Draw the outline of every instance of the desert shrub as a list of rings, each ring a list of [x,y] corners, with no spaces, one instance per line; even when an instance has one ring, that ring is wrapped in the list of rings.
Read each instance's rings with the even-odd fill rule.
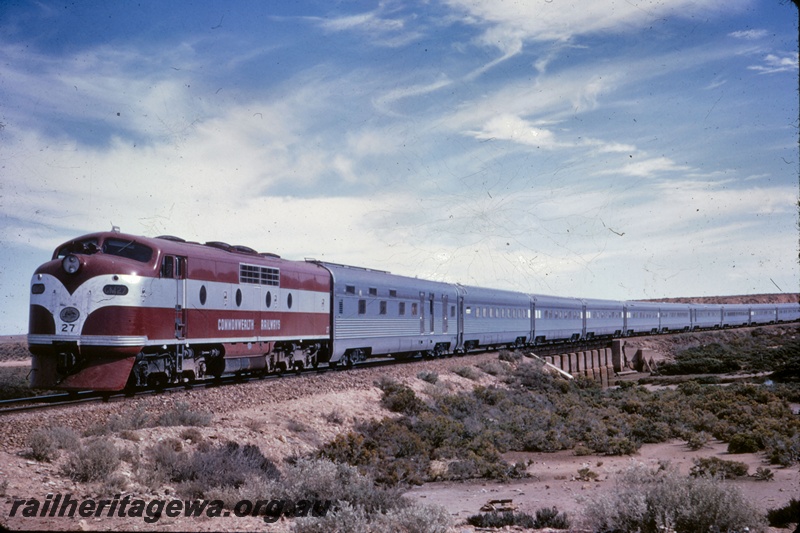
[[[30,457],[36,460],[50,462],[57,458],[61,449],[74,450],[80,446],[80,438],[74,430],[59,426],[55,426],[50,428],[37,430],[31,433],[28,438],[28,444],[31,448],[31,452]]]
[[[480,379],[480,372],[475,368],[471,366],[464,366],[453,370],[454,373],[460,376],[471,380],[476,381]]]
[[[0,367],[0,400],[31,397],[48,392],[41,389],[34,389],[30,388],[28,376],[31,368],[23,366],[10,366],[6,367]],[[26,357],[29,358],[30,354]]]
[[[792,498],[787,504],[780,508],[768,510],[767,519],[771,527],[782,528],[787,528],[791,524],[796,524],[800,523],[800,500]]]
[[[452,524],[452,520],[446,510],[438,506],[409,505],[381,513],[371,514],[358,507],[344,502],[333,512],[321,518],[296,518],[294,532],[299,533],[381,533],[388,531],[444,533],[450,530]]]
[[[534,528],[535,521],[534,517],[529,514],[521,512],[506,511],[504,512],[491,512],[474,515],[467,518],[467,523],[478,528],[504,528],[512,526],[516,526],[527,529]]]
[[[44,462],[51,462],[58,458],[59,450],[56,444],[46,430],[38,430],[31,433],[27,439],[28,445],[31,449],[29,457],[37,461]]]
[[[476,365],[480,370],[490,375],[495,376],[499,376],[504,375],[508,372],[508,368],[498,361],[485,361]]]
[[[368,438],[362,433],[351,431],[345,434],[339,434],[333,440],[322,446],[318,452],[318,457],[322,459],[327,459],[339,463],[344,463],[352,465],[370,465],[379,459],[379,451],[377,443],[373,440]]]
[[[378,383],[379,388],[383,391],[383,396],[381,400],[381,404],[388,409],[393,412],[408,414],[415,414],[424,409],[424,402],[418,398],[413,390],[409,387],[400,383],[390,380],[385,379]]]
[[[748,473],[748,466],[744,463],[736,461],[724,460],[717,457],[706,457],[693,459],[694,466],[690,470],[691,477],[719,477],[725,479],[746,476]]]
[[[208,426],[213,418],[211,413],[203,411],[195,411],[187,404],[183,402],[177,402],[172,408],[159,416],[153,425],[158,427],[171,426]]]
[[[716,343],[703,346],[690,348],[677,354],[674,361],[667,362],[660,364],[656,374],[663,375],[708,374],[716,374],[732,372],[740,370],[741,366],[731,355],[731,349]]]
[[[70,454],[62,469],[62,473],[74,481],[83,482],[101,480],[106,478],[115,471],[120,462],[118,449],[109,441],[100,439],[91,442],[87,445],[81,446]]]
[[[765,448],[771,464],[776,464],[786,467],[790,466],[800,460],[800,432],[793,435],[782,435],[776,432],[765,438]]]
[[[536,511],[535,517],[527,513],[510,511],[481,513],[467,518],[467,523],[477,528],[502,528],[515,527],[526,529],[541,529],[546,528],[567,529],[571,526],[568,517],[565,513],[559,513],[556,507],[550,508],[542,508]]]
[[[756,436],[751,433],[737,433],[730,438],[727,449],[729,454],[733,454],[754,453],[760,451],[763,447],[763,445]]]
[[[589,467],[583,467],[578,470],[578,474],[577,479],[581,481],[591,481],[595,480],[600,476],[596,472],[592,471]]]
[[[325,420],[332,424],[342,424],[345,420],[345,416],[339,408],[334,408],[325,415]]]
[[[256,445],[248,444],[243,446],[235,442],[229,442],[222,445],[197,450],[192,453],[184,451],[182,441],[175,439],[165,439],[148,449],[148,461],[140,472],[140,477],[150,483],[157,481],[176,483],[178,491],[187,497],[196,498],[203,498],[208,490],[223,488],[240,488],[248,479],[253,477],[265,480],[280,479],[280,473],[274,463],[264,456]]]
[[[193,427],[182,429],[179,435],[182,440],[188,441],[194,444],[197,444],[203,441],[203,436],[201,432],[197,428]]]
[[[688,448],[692,450],[699,450],[706,446],[710,440],[710,436],[704,430],[699,432],[691,432],[686,438],[686,443]]]
[[[370,513],[379,513],[407,505],[407,500],[401,496],[402,491],[398,488],[380,486],[376,487],[374,479],[370,476],[361,474],[356,467],[326,460],[299,459],[296,464],[287,468],[282,479],[280,497],[296,501],[302,499],[342,501]]]
[[[516,363],[521,361],[523,359],[523,355],[519,352],[512,351],[506,350],[501,350],[498,356],[499,361],[504,361],[512,363]]]
[[[560,513],[556,507],[550,508],[542,508],[536,511],[536,516],[534,526],[537,529],[549,528],[558,529],[569,529],[571,526],[567,513]]]
[[[47,431],[60,450],[70,450],[78,447],[81,443],[81,437],[76,433],[74,429],[66,428],[62,426],[53,426],[47,430]]]
[[[758,481],[770,481],[774,480],[774,474],[769,468],[757,467],[755,474],[752,476]]]
[[[699,477],[683,477],[671,466],[658,470],[651,470],[642,464],[635,464],[618,473],[616,485],[610,493],[593,495],[588,500],[583,512],[586,525],[595,531],[639,531],[643,533],[655,533],[666,530],[672,530],[678,533],[693,533],[713,530],[726,531],[740,531],[746,527],[757,529],[761,527],[760,513],[742,496],[737,487],[724,484],[719,478]]]
[[[302,433],[308,431],[309,427],[304,423],[296,419],[293,418],[288,420],[287,425],[287,429],[292,432],[297,433]]]
[[[434,384],[438,383],[439,376],[437,372],[433,371],[422,371],[417,374],[418,378],[429,383]]]
[[[208,426],[213,416],[207,412],[193,410],[189,405],[183,402],[177,402],[172,408],[155,418],[147,409],[146,405],[141,403],[134,408],[126,411],[121,414],[114,414],[106,422],[89,427],[84,433],[85,436],[100,436],[151,427],[184,426]]]

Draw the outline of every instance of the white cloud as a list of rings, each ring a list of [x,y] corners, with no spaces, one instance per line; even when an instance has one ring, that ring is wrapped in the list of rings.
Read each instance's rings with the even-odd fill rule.
[[[499,2],[491,0],[446,0],[449,5],[467,15],[464,20],[469,23],[483,23],[491,25],[483,39],[485,43],[496,46],[502,50],[507,50],[507,42],[517,40],[548,41],[565,41],[575,36],[600,32],[623,32],[652,23],[662,17],[673,16],[691,17],[702,13],[724,10],[728,12],[736,11],[750,2],[743,0],[728,2],[723,6],[714,0],[680,0],[669,2],[617,2],[613,0],[598,0],[590,2],[552,2],[540,1],[518,2]],[[508,37],[502,38],[502,33]]]
[[[744,30],[732,32],[729,35],[734,38],[748,40],[756,40],[761,39],[767,36],[769,32],[764,29],[754,29],[752,30]]]
[[[796,53],[784,53],[779,55],[773,54],[767,54],[763,59],[763,64],[749,66],[748,69],[757,71],[762,73],[769,74],[783,72],[797,71],[800,64],[800,54]]]

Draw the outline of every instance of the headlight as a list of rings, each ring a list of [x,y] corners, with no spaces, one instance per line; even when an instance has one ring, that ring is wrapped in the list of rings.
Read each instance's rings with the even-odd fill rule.
[[[68,254],[62,261],[62,267],[66,273],[71,274],[75,274],[79,270],[80,266],[80,261],[78,257],[72,254]]]

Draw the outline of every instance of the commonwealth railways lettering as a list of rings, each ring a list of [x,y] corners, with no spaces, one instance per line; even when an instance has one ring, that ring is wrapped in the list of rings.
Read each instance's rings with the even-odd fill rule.
[[[255,319],[228,319],[220,318],[217,322],[219,332],[220,331],[250,331],[254,330],[255,323]],[[277,331],[281,329],[281,320],[277,319],[262,319],[260,322],[260,330],[265,331]]]
[[[247,331],[254,330],[254,319],[226,319],[220,318],[218,321],[218,331]]]

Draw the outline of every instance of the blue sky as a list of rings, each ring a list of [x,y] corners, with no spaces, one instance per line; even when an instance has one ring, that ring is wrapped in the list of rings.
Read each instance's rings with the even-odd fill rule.
[[[58,243],[77,235],[118,226],[128,234],[171,234],[198,241],[222,240],[297,259],[308,257],[389,270],[398,274],[547,294],[623,299],[798,291],[798,9],[787,0],[733,1],[498,0],[338,1],[33,2],[5,0],[0,11],[0,335],[26,332],[29,276]]]

